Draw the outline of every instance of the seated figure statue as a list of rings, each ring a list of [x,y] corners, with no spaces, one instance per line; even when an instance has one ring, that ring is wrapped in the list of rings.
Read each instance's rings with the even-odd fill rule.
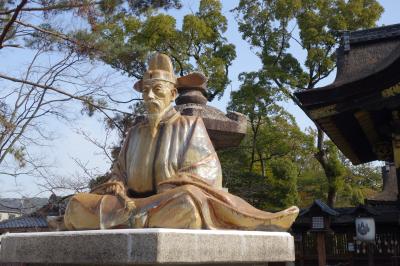
[[[89,193],[80,193],[72,197],[67,207],[64,217],[66,229],[73,230],[117,228],[155,228],[208,229],[228,229],[286,231],[298,215],[298,207],[292,207],[277,213],[265,212],[255,208],[242,199],[222,190],[222,176],[220,163],[201,117],[183,116],[173,108],[172,103],[177,95],[177,87],[194,82],[205,82],[206,78],[202,74],[193,73],[181,78],[176,78],[170,58],[164,54],[156,53],[150,58],[147,71],[142,80],[135,84],[135,89],[142,93],[148,114],[146,120],[135,124],[129,131],[120,152],[119,157],[112,170],[112,178]]]

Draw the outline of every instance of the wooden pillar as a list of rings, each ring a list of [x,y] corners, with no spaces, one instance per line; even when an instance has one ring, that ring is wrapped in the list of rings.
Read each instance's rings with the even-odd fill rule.
[[[354,234],[354,231],[351,230],[347,232],[347,239],[351,239],[351,240],[353,244],[353,250],[349,255],[349,266],[354,266],[354,255],[356,246],[356,242],[353,238]],[[348,246],[347,247],[348,249]]]
[[[393,118],[394,132],[392,132],[392,140],[393,156],[393,160],[396,168],[397,184],[398,190],[396,191],[400,192],[400,119],[399,112],[395,110],[392,114]],[[400,193],[398,193],[398,200],[400,200]]]
[[[392,142],[393,146],[393,158],[396,169],[397,183],[398,191],[400,191],[400,134],[393,134]],[[400,199],[399,194],[398,195],[398,199]]]
[[[318,265],[321,266],[326,266],[326,257],[325,238],[325,232],[317,232],[317,245],[318,261]]]
[[[301,253],[300,266],[304,266],[304,257],[306,253],[305,252],[305,245],[306,233],[301,233],[302,238],[301,239]]]
[[[373,243],[369,243],[368,246],[368,266],[374,266],[374,245]]]

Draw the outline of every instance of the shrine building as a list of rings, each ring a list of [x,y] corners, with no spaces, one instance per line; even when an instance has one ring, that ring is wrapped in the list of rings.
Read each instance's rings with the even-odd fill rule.
[[[400,173],[400,24],[364,30],[344,32],[337,53],[337,73],[335,81],[327,86],[294,93],[302,109],[327,135],[350,161],[355,165],[378,160],[387,162],[383,170],[383,191],[372,198],[366,199],[364,204],[356,207],[340,208],[331,208],[318,200],[307,209],[302,210],[292,229],[296,242],[296,265],[380,265],[400,265],[400,203],[399,199]]]

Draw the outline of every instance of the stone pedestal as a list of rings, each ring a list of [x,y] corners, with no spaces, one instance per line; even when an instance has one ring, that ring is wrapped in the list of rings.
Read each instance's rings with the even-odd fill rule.
[[[79,231],[59,232],[23,233],[5,234],[1,240],[1,251],[0,262],[5,263],[13,262],[20,263],[26,263],[30,265],[54,265],[65,264],[92,265],[157,265],[161,264],[176,265],[199,265],[203,264],[212,265],[288,265],[295,259],[293,238],[289,233],[275,232],[242,231],[226,230],[190,230],[168,229],[117,229],[115,230]]]

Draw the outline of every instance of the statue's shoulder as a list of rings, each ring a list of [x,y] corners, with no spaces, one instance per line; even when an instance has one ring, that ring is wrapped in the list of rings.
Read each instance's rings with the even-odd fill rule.
[[[198,115],[187,115],[179,113],[180,114],[178,120],[182,123],[186,124],[191,127],[198,127],[205,128],[205,125],[202,117]]]

